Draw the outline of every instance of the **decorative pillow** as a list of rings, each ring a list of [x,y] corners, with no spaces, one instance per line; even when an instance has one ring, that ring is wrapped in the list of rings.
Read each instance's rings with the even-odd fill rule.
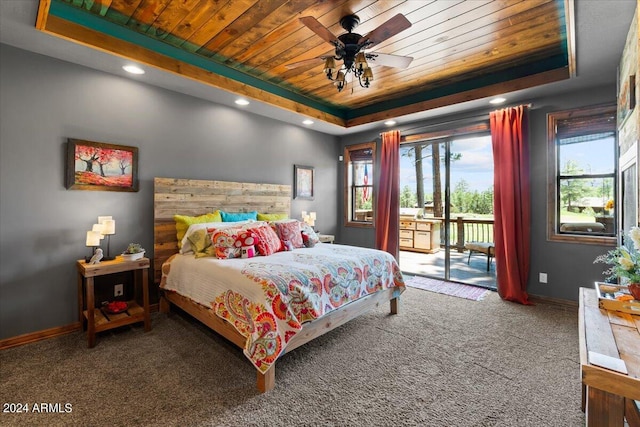
[[[220,211],[221,216],[223,222],[234,222],[248,220],[257,220],[257,211],[245,212],[230,212]]]
[[[257,245],[259,241],[259,237],[257,233],[253,230],[249,229],[241,232],[236,236],[234,246],[241,249],[241,258],[251,258],[255,256],[255,245]]]
[[[261,227],[250,229],[258,235],[258,242],[256,246],[260,255],[267,256],[283,250],[283,245],[281,241],[275,231],[268,225],[261,225]]]
[[[182,240],[179,244],[181,254],[186,254],[194,252],[194,248],[193,248],[189,239],[191,234],[201,230],[207,231],[208,229],[229,227],[234,226],[230,223],[216,222],[207,222],[205,223],[201,223],[191,224],[186,231]]]
[[[296,220],[295,221],[283,222],[275,222],[276,229],[278,233],[279,238],[283,241],[290,241],[291,245],[295,248],[303,248],[304,246],[301,231],[300,222]]]
[[[229,227],[231,228],[217,229],[212,230],[211,239],[215,256],[220,259],[239,258],[241,255],[241,248],[235,246],[236,237],[243,229],[236,227]]]
[[[301,223],[301,232],[304,246],[309,248],[313,247],[320,241],[319,237],[312,227],[305,223]]]
[[[262,221],[274,221],[288,219],[289,215],[285,213],[276,213],[266,214],[258,213],[257,216],[257,220]]]
[[[206,228],[204,229],[199,229],[191,233],[187,238],[194,252],[203,252],[207,248],[211,246],[211,237]]]
[[[183,238],[190,225],[199,223],[216,222],[221,222],[222,220],[219,209],[214,212],[198,216],[174,215],[174,220],[176,223],[177,239],[179,248],[181,248]]]

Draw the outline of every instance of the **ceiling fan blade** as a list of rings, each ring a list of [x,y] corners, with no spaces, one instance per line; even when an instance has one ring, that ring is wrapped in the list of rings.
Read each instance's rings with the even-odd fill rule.
[[[322,63],[326,58],[327,57],[315,57],[317,58],[313,58],[296,62],[284,65],[286,69],[292,69],[308,65],[318,65]]]
[[[315,18],[311,16],[307,16],[299,18],[300,21],[320,37],[327,42],[335,46],[337,44],[344,47],[344,43],[339,40],[334,34],[323,25]]]
[[[403,56],[388,54],[370,52],[366,54],[367,56],[367,60],[373,65],[380,65],[392,67],[405,69],[409,66],[413,59],[413,57]],[[371,58],[368,56],[371,55]]]
[[[361,44],[368,40],[369,41],[368,48],[377,44],[397,34],[406,29],[410,28],[412,24],[408,20],[403,14],[398,14],[393,17],[360,39],[358,44]]]

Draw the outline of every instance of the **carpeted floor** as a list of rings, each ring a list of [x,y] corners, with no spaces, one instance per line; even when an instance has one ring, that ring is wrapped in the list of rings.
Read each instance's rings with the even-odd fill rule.
[[[260,395],[255,388],[255,371],[239,349],[184,315],[153,315],[153,331],[144,334],[141,326],[100,333],[95,349],[87,349],[84,334],[77,333],[0,352],[0,396],[3,403],[50,403],[71,404],[70,413],[0,413],[0,425],[7,426],[338,426],[501,426],[584,426],[584,415],[580,409],[580,385],[576,312],[542,304],[526,306],[505,302],[492,292],[481,302],[408,288],[402,297],[399,316],[388,315],[388,305],[378,308],[284,356],[277,364],[275,391]]]
[[[490,291],[484,288],[446,281],[418,276],[405,277],[405,284],[411,287],[467,299],[477,301],[484,299]]]

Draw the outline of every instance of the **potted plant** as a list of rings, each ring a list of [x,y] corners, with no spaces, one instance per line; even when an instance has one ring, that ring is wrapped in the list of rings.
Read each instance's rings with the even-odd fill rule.
[[[122,254],[122,257],[126,260],[136,260],[140,259],[145,255],[145,249],[138,243],[130,243],[126,249]]]
[[[627,285],[630,293],[636,300],[640,301],[640,227],[632,227],[626,241],[626,245],[620,246],[610,251],[606,254],[598,256],[594,262],[596,263],[601,262],[612,266],[602,273],[609,276],[606,278],[611,281],[618,280],[621,285]]]

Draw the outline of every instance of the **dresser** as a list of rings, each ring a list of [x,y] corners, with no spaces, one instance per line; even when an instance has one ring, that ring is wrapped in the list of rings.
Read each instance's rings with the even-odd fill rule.
[[[637,315],[600,308],[595,289],[580,288],[579,297],[579,314],[578,319],[582,389],[582,408],[586,414],[586,426],[640,426],[640,411],[633,400],[640,400],[640,315]]]
[[[425,219],[414,219],[413,217],[403,218],[401,215],[399,227],[399,246],[401,250],[429,253],[433,253],[439,251],[440,247],[440,221]]]

